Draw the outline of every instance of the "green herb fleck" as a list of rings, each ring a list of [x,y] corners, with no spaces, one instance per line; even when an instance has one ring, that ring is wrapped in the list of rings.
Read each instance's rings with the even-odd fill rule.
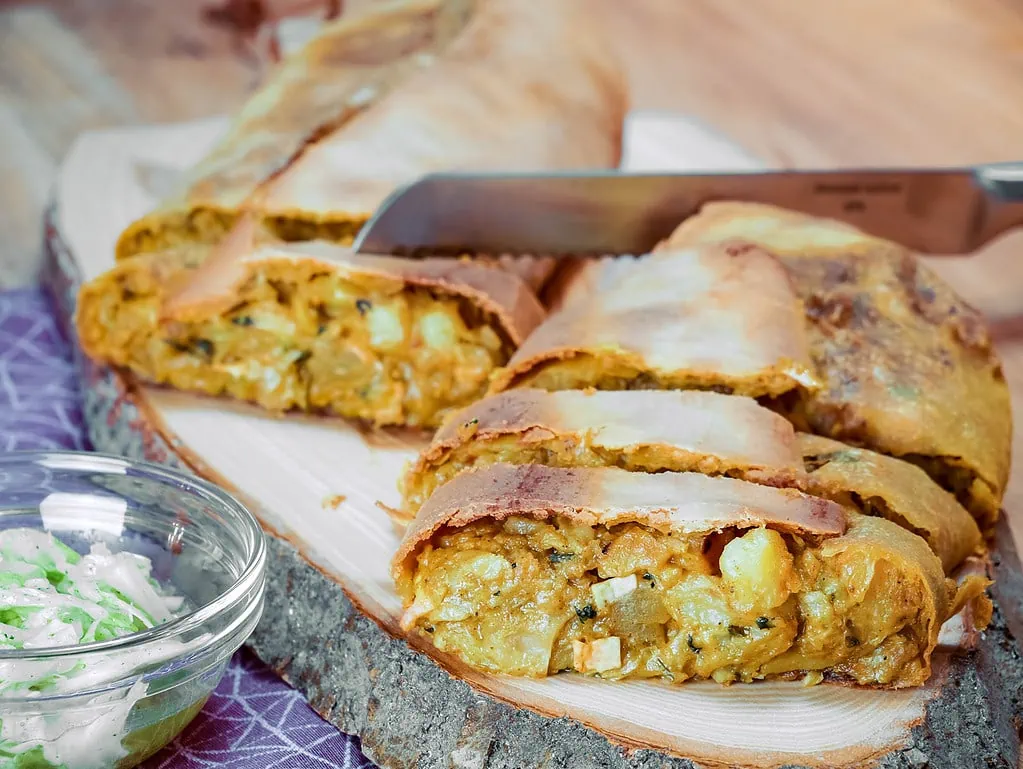
[[[552,551],[548,557],[550,562],[554,564],[562,563],[572,559],[575,557],[575,553]]]
[[[365,299],[358,299],[355,304],[358,311],[360,315],[365,316],[368,311],[372,308],[372,304],[369,300]]]
[[[575,611],[580,621],[584,621],[595,618],[598,615],[595,609],[592,605],[588,604],[582,607],[576,607]]]
[[[214,346],[212,342],[206,339],[195,339],[187,341],[167,340],[166,343],[177,352],[203,356],[210,359],[213,356]]]
[[[920,389],[909,385],[901,384],[895,384],[888,387],[890,393],[897,398],[914,399],[920,397],[921,393]]]
[[[761,616],[756,619],[756,626],[760,629],[769,629],[773,627],[771,620],[765,616]]]
[[[674,676],[672,672],[660,657],[654,657],[654,660],[663,671],[665,675],[670,681],[674,681]]]
[[[202,354],[207,357],[212,357],[214,350],[214,345],[210,340],[204,339],[198,339],[195,343],[195,348]]]
[[[251,316],[246,315],[236,316],[230,321],[235,325],[245,327],[253,326],[254,322]]]
[[[702,647],[699,647],[694,644],[694,639],[692,634],[690,633],[687,638],[687,644],[690,649],[695,653],[699,653],[702,651]]]

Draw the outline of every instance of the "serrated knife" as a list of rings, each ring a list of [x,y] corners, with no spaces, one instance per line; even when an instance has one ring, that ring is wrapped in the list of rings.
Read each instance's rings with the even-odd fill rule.
[[[362,229],[353,247],[359,252],[413,256],[473,253],[571,255],[644,254],[708,201],[735,200],[768,203],[814,215],[842,220],[875,235],[899,242],[914,250],[935,255],[969,254],[1023,221],[1023,162],[971,167],[939,169],[887,169],[697,173],[634,173],[599,171],[582,173],[518,174],[442,173],[428,175],[395,191]]]

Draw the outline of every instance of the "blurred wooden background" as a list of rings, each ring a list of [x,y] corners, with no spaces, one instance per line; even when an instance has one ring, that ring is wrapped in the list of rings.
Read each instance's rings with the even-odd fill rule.
[[[870,164],[956,164],[1023,158],[1023,6],[1013,0],[859,0],[855,3],[808,3],[803,0],[684,0],[593,0],[606,11],[632,69],[638,106],[678,109],[702,118],[767,162],[781,167]],[[0,287],[31,280],[38,251],[38,214],[46,199],[54,168],[78,131],[115,124],[184,120],[234,110],[257,83],[266,64],[247,34],[261,4],[255,0],[0,0]],[[1015,237],[978,260],[942,267],[970,298],[996,317],[1023,308],[1023,263],[1015,255],[1023,240]],[[264,0],[262,6],[303,10],[340,5],[340,0]],[[345,9],[375,1],[347,0]]]
[[[684,0],[594,0],[617,30],[620,53],[628,59],[638,107],[677,109],[701,118],[772,166],[787,167],[870,164],[954,164],[1023,159],[1023,5],[1013,0],[858,0],[854,3],[815,3],[804,0]],[[38,265],[40,217],[57,164],[78,131],[110,125],[184,120],[233,111],[258,82],[266,66],[262,50],[251,34],[260,4],[251,0],[0,0],[0,288],[31,282]],[[1023,310],[1023,236],[1011,236],[972,260],[943,261],[937,266],[968,298],[996,319]],[[1002,344],[1010,377],[1023,394],[1023,345]],[[272,0],[277,6],[341,6],[315,0]],[[1015,493],[1011,505],[1023,510],[1023,492]],[[346,0],[346,9],[375,0]]]

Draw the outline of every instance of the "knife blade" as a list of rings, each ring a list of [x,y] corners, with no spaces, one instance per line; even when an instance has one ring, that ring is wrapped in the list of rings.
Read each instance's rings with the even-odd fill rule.
[[[969,254],[1023,221],[1023,162],[981,166],[939,169],[885,169],[703,173],[627,173],[610,170],[579,173],[438,173],[427,175],[393,192],[364,226],[353,245],[357,252],[411,256],[475,253],[501,254],[594,255],[646,253],[707,202],[727,200],[768,203],[818,216],[842,220],[876,236],[897,241],[914,250],[936,255]]]

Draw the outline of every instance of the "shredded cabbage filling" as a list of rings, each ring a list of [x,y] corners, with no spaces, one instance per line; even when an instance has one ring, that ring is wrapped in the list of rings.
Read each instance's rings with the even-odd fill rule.
[[[806,675],[809,683],[821,681],[825,673],[864,684],[898,685],[919,680],[928,643],[922,584],[869,548],[828,549],[766,527],[693,536],[663,532],[634,523],[595,527],[574,525],[561,517],[545,522],[515,515],[502,522],[480,521],[440,534],[420,552],[414,575],[400,586],[410,604],[402,622],[428,634],[433,645],[484,671],[524,676],[542,676],[572,670],[605,678],[661,678],[677,682],[693,678],[746,682],[774,675]]]

